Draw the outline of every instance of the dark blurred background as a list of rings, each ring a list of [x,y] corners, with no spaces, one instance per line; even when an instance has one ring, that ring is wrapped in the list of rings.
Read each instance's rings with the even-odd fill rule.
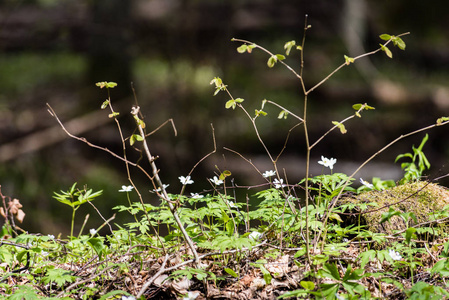
[[[104,195],[93,202],[105,218],[109,218],[115,205],[127,203],[126,195],[118,192],[122,185],[128,185],[124,164],[108,154],[67,137],[47,111],[46,103],[50,104],[70,131],[121,155],[121,145],[115,122],[99,107],[107,97],[107,92],[94,86],[97,81],[115,81],[119,86],[111,90],[112,103],[120,113],[125,137],[135,130],[129,112],[135,102],[132,92],[132,83],[149,131],[173,117],[179,136],[174,136],[171,126],[165,126],[148,139],[154,155],[160,155],[158,163],[163,181],[170,184],[169,191],[176,194],[180,189],[179,176],[187,174],[196,162],[213,149],[211,122],[215,129],[217,153],[205,160],[192,174],[195,185],[188,186],[187,193],[210,188],[206,180],[219,170],[229,169],[233,174],[234,184],[253,185],[264,182],[249,164],[223,146],[235,150],[254,162],[263,171],[272,169],[250,123],[241,110],[225,110],[224,105],[228,98],[224,93],[213,97],[214,88],[208,84],[215,75],[221,77],[234,96],[246,99],[244,104],[250,113],[259,108],[263,98],[275,101],[299,115],[303,114],[303,97],[300,84],[293,74],[278,64],[272,70],[265,65],[268,57],[259,50],[251,54],[238,54],[236,49],[240,44],[231,41],[232,37],[250,40],[276,53],[283,53],[284,42],[292,40],[301,42],[306,14],[312,28],[308,30],[305,49],[304,81],[309,89],[344,61],[343,55],[354,56],[376,49],[381,41],[379,35],[412,32],[403,38],[407,45],[406,51],[392,48],[393,60],[382,53],[363,59],[344,69],[309,96],[309,127],[312,142],[328,130],[332,121],[341,120],[352,113],[352,104],[366,102],[377,110],[363,113],[363,117],[347,123],[348,134],[332,133],[312,152],[312,176],[322,171],[317,162],[321,155],[337,158],[335,172],[351,172],[362,162],[397,136],[433,123],[440,117],[449,115],[449,21],[447,1],[435,0],[431,5],[422,1],[324,0],[287,1],[277,0],[107,0],[0,0],[0,182],[3,194],[20,199],[27,215],[22,226],[25,230],[47,234],[67,233],[71,209],[52,198],[53,191],[66,190],[75,182],[95,190],[104,189]],[[418,146],[425,133],[421,133],[401,141],[380,155],[360,173],[367,181],[374,177],[398,180],[402,173],[399,164],[393,164],[396,155],[411,151],[411,145]],[[267,116],[257,122],[262,136],[274,157],[282,149],[288,130],[297,123],[293,118],[277,120],[279,109],[266,105]],[[433,166],[427,175],[434,178],[448,173],[449,144],[447,127],[432,129],[424,150]],[[304,143],[302,126],[294,129],[280,163],[292,184],[304,177]],[[153,187],[134,169],[132,174],[147,202],[159,203],[149,191]],[[79,212],[76,223],[80,226],[86,213],[92,214],[86,229],[97,227],[102,221],[87,203]],[[299,52],[294,52],[286,62],[299,71]],[[131,149],[127,152],[131,159],[138,159],[139,153]],[[122,224],[129,218],[123,213],[114,222]]]

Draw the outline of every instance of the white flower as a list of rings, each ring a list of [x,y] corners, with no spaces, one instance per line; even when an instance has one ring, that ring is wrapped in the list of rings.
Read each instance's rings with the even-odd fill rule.
[[[133,296],[123,296],[122,295],[121,300],[135,300],[137,299]]]
[[[191,180],[191,177],[190,176],[184,177],[185,176],[181,176],[179,177],[178,177],[180,181],[183,185],[191,184],[195,181]]]
[[[237,208],[237,205],[232,201],[228,201],[229,206],[232,208]]]
[[[199,292],[198,291],[194,292],[191,292],[189,291],[186,296],[183,297],[183,300],[194,300],[199,296]]]
[[[131,192],[133,190],[133,186],[129,185],[131,186],[128,186],[122,185],[122,189],[118,191],[121,192]]]
[[[262,235],[263,234],[257,231],[253,231],[248,237],[250,239],[254,241],[260,240],[259,239]]]
[[[217,186],[223,184],[223,181],[218,178],[217,177],[217,176],[212,177],[214,178],[210,178],[211,183],[212,182]]]
[[[333,169],[333,167],[337,160],[334,158],[330,158],[330,159],[323,156],[321,156],[321,161],[319,161],[317,162],[325,167],[329,167],[332,171]]]
[[[198,193],[191,193],[191,198],[196,199],[200,199],[204,197],[203,195],[199,195]]]
[[[397,252],[392,249],[390,249],[389,252],[390,257],[394,260],[397,260],[398,261],[402,259],[401,255]]]
[[[44,256],[48,256],[50,254],[48,252],[44,251],[43,251],[40,253]]]
[[[375,188],[374,187],[374,185],[366,181],[361,178],[360,177],[360,182],[365,186],[371,189]]]
[[[47,236],[51,239],[55,239],[55,236],[50,234]]]
[[[90,229],[89,231],[91,235],[95,235],[97,233],[96,229],[92,229],[94,228]]]
[[[153,189],[153,192],[160,192],[161,190],[160,186],[159,188],[155,189]],[[169,184],[163,184],[163,186],[164,190],[168,188],[169,186]]]
[[[276,174],[276,172],[272,170],[268,170],[270,171],[266,171],[261,175],[265,178],[269,178],[267,177],[275,176]]]
[[[277,177],[275,180],[274,178],[273,184],[274,184],[276,189],[278,189],[286,186],[287,185],[283,184],[283,179],[278,180]]]

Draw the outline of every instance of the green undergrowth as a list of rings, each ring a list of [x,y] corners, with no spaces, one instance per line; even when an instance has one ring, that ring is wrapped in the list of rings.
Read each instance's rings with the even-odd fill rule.
[[[82,185],[74,184],[54,193],[53,198],[65,209],[72,212],[70,237],[30,233],[18,226],[26,216],[24,204],[0,191],[2,202],[0,214],[5,220],[1,233],[0,256],[0,294],[9,299],[284,299],[443,299],[449,297],[449,289],[445,279],[449,274],[449,238],[445,224],[448,219],[448,191],[435,182],[423,181],[425,173],[431,165],[424,153],[427,134],[418,147],[413,146],[411,152],[398,155],[405,176],[397,182],[375,177],[370,182],[356,177],[357,171],[401,139],[449,123],[449,117],[441,117],[433,124],[402,135],[371,156],[352,175],[333,171],[338,159],[314,153],[314,147],[330,133],[344,135],[348,133],[346,122],[359,122],[362,116],[373,111],[374,107],[359,101],[348,108],[349,116],[341,120],[322,120],[329,130],[316,137],[310,136],[307,119],[308,95],[332,77],[334,73],[366,56],[381,53],[392,59],[391,46],[405,51],[404,35],[380,34],[380,48],[353,58],[342,54],[342,64],[321,81],[308,89],[303,78],[305,35],[300,43],[293,40],[286,42],[281,53],[274,53],[251,41],[232,39],[239,44],[237,51],[244,56],[258,50],[267,55],[267,68],[283,66],[298,80],[303,92],[302,107],[285,108],[274,100],[263,99],[257,108],[247,108],[243,98],[233,96],[231,89],[220,77],[214,77],[210,83],[215,90],[214,96],[224,97],[223,104],[228,113],[242,113],[247,119],[272,166],[271,170],[261,170],[251,159],[228,147],[223,150],[237,156],[260,175],[258,182],[242,187],[234,177],[236,171],[215,166],[207,179],[197,176],[195,170],[200,163],[217,153],[215,130],[212,124],[211,152],[207,154],[189,171],[178,177],[182,186],[180,191],[174,191],[175,182],[164,183],[158,164],[159,155],[153,155],[149,135],[166,124],[171,124],[175,135],[177,131],[171,118],[153,131],[148,128],[139,106],[134,104],[130,113],[115,111],[111,97],[116,82],[98,82],[95,86],[105,90],[107,97],[99,106],[117,127],[124,152],[118,154],[68,132],[52,107],[48,105],[49,112],[70,136],[121,161],[125,166],[128,183],[117,189],[125,204],[116,206],[113,213],[100,211],[94,204],[104,200],[103,191],[94,190],[88,183]],[[306,155],[304,179],[292,183],[285,171],[277,164],[290,139],[296,139],[295,128],[302,128]],[[292,126],[285,134],[285,147],[276,154],[266,146],[258,124],[270,116],[265,109],[266,105],[277,109],[274,119]],[[96,228],[89,228],[87,215],[77,231],[74,222],[80,222],[79,207],[88,205],[94,207],[103,224]],[[136,124],[132,132],[124,132],[117,117],[122,114]],[[302,66],[297,71],[284,62],[289,55],[298,55]],[[146,186],[138,186],[133,180],[134,171],[138,171],[149,180]],[[133,220],[122,225],[115,222],[115,214],[126,214]],[[322,165],[322,173],[311,178],[311,164]],[[137,161],[129,160],[131,150],[141,155]],[[198,190],[205,182],[211,187],[206,190]],[[149,199],[159,201],[159,205],[151,205]],[[245,194],[237,193],[235,189],[246,189]],[[311,28],[306,22],[305,32]]]

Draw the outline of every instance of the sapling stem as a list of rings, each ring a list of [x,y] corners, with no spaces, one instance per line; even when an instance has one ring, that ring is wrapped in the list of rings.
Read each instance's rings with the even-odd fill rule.
[[[140,110],[140,106],[134,106],[131,112],[136,120],[136,123],[140,134],[143,139],[143,144],[145,152],[153,172],[153,177],[157,184],[161,190],[160,196],[162,200],[166,201],[173,216],[191,250],[193,254],[195,259],[195,263],[199,263],[199,258],[193,242],[187,233],[179,217],[176,209],[174,205],[173,205],[161,180],[158,173],[159,173],[153,157],[149,149],[148,144],[145,138],[145,133],[142,127],[142,123],[138,121],[138,114]]]

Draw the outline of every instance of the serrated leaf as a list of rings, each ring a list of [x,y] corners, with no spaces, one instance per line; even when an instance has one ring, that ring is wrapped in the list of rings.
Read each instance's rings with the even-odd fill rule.
[[[387,41],[391,39],[391,35],[387,34],[381,34],[379,37],[383,40]]]

